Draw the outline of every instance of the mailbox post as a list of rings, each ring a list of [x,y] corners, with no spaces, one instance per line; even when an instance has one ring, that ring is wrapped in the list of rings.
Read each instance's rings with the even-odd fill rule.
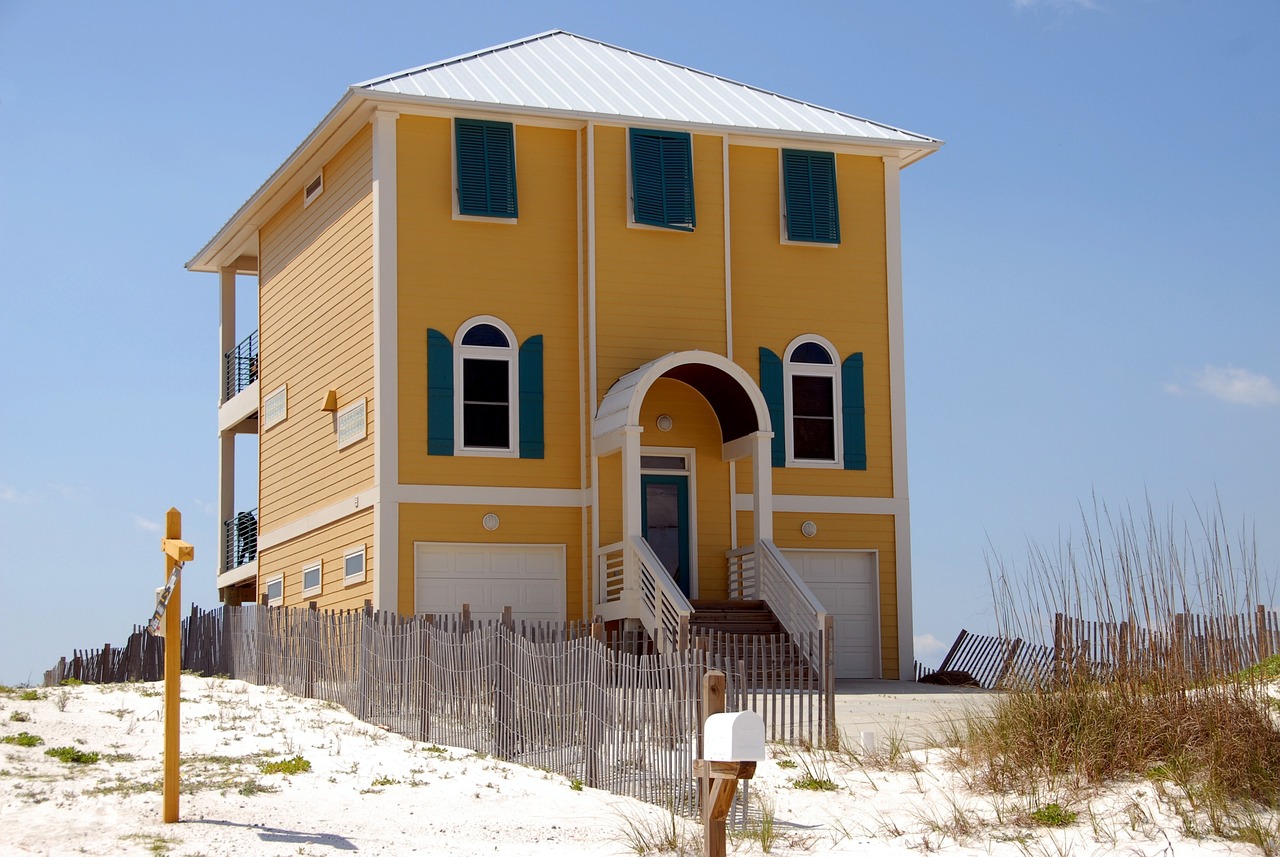
[[[760,716],[750,711],[725,713],[725,673],[712,669],[703,678],[703,704],[702,757],[694,761],[694,775],[701,779],[702,816],[704,825],[704,857],[726,857],[726,822],[737,788],[738,781],[754,777],[757,762],[766,760],[764,723]]]

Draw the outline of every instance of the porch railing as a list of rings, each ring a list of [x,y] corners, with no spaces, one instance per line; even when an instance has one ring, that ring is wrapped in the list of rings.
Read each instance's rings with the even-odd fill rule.
[[[236,346],[224,354],[223,367],[224,374],[223,393],[223,402],[228,401],[255,381],[258,376],[258,332],[254,331]]]
[[[730,599],[764,600],[793,639],[812,667],[826,675],[825,663],[829,646],[828,618],[824,607],[771,540],[763,540],[758,544],[726,552]]]
[[[258,531],[257,508],[251,510],[239,512],[231,519],[223,522],[223,570],[228,571],[256,560]]]
[[[605,618],[636,618],[642,622],[660,652],[668,652],[682,648],[688,644],[689,618],[694,611],[691,604],[645,539],[635,536],[630,542],[622,541],[601,547],[596,553],[596,608],[614,608],[602,611]]]

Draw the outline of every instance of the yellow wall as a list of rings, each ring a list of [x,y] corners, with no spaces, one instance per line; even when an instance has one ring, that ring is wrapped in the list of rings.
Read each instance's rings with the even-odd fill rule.
[[[581,510],[576,508],[410,504],[401,504],[400,509],[400,566],[398,601],[400,612],[410,614],[414,611],[414,542],[446,542],[492,544],[529,544],[564,545],[566,556],[566,619],[583,620],[582,609],[583,595]],[[496,513],[500,520],[499,529],[487,531],[480,522],[487,513]]]
[[[266,582],[277,575],[284,575],[284,606],[303,606],[314,600],[320,609],[349,609],[362,607],[366,599],[372,599],[372,571],[374,561],[373,512],[371,508],[259,553],[258,598],[266,593]],[[362,544],[366,546],[366,580],[362,583],[344,586],[344,553],[347,549]],[[322,593],[302,597],[302,568],[317,560],[322,561]]]
[[[453,169],[451,157],[452,122],[448,119],[402,116],[397,122],[399,291],[400,480],[404,483],[579,488],[581,483],[581,408],[577,337],[578,299],[577,131],[519,125],[515,128],[519,217],[516,223],[452,219]],[[520,343],[539,333],[544,337],[544,402],[545,458],[540,460],[427,455],[427,329],[438,329],[453,342],[459,326],[476,315],[493,315],[510,325]]]
[[[892,429],[890,416],[889,343],[883,164],[880,158],[839,154],[836,160],[842,243],[838,247],[784,244],[780,240],[779,150],[736,145],[730,147],[734,338],[736,360],[759,381],[758,351],[762,345],[782,358],[787,345],[798,336],[805,333],[822,335],[837,348],[841,360],[858,351],[864,354],[868,467],[866,471],[790,467],[773,471],[776,493],[892,497]]]
[[[263,397],[287,383],[287,420],[260,432],[259,461],[260,528],[263,533],[371,486],[376,408],[373,398],[371,131],[366,126],[324,168],[324,192],[304,209],[301,191],[260,229],[260,383]],[[326,392],[337,389],[339,408],[366,397],[368,437],[338,451],[335,414],[320,411]]]

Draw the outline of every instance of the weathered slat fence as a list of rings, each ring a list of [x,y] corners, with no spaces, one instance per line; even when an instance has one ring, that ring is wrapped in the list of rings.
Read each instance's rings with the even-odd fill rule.
[[[1064,682],[1070,676],[1086,675],[1095,679],[1108,679],[1130,672],[1141,674],[1175,669],[1195,680],[1235,673],[1280,653],[1280,619],[1276,611],[1259,604],[1252,613],[1218,616],[1189,613],[1177,613],[1154,625],[1135,622],[1098,622],[1055,614],[1052,646],[971,633],[962,629],[937,671],[916,663],[916,680],[934,672],[962,670],[973,676],[983,688],[995,689],[1015,682],[1038,686]]]
[[[336,702],[364,720],[417,740],[470,748],[511,761],[551,770],[590,785],[673,808],[681,814],[696,815],[696,782],[691,775],[700,722],[699,681],[708,669],[721,669],[727,675],[727,710],[754,710],[764,718],[769,739],[824,743],[835,733],[829,664],[813,665],[799,656],[800,647],[786,636],[758,637],[699,632],[684,650],[650,654],[617,635],[606,639],[602,626],[579,623],[514,623],[507,614],[502,620],[474,620],[465,615],[403,617],[366,610],[336,612],[244,605],[197,611],[184,621],[184,668],[282,687],[295,694]],[[142,632],[131,635],[127,657],[113,649],[79,653],[45,674],[48,685],[69,677],[89,681],[159,680],[165,641]]]

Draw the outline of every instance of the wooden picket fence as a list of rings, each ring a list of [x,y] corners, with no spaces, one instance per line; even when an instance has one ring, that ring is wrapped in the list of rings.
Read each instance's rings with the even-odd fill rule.
[[[473,749],[510,761],[554,771],[583,783],[665,806],[683,814],[696,814],[696,784],[691,775],[701,721],[699,686],[709,668],[727,674],[727,711],[754,710],[763,717],[769,739],[821,743],[835,736],[829,664],[811,665],[786,654],[796,643],[785,637],[744,637],[711,633],[698,635],[685,650],[654,654],[619,636],[605,637],[602,626],[582,623],[517,623],[509,619],[480,621],[462,615],[402,617],[367,609],[339,612],[245,605],[198,611],[184,621],[184,669],[279,686],[295,694],[339,703],[363,720],[414,739]],[[87,681],[157,680],[161,677],[164,641],[141,632],[131,637],[124,656],[109,648],[77,654],[45,674],[48,685],[69,677]]]
[[[970,673],[983,688],[995,689],[1017,683],[1033,686],[1048,686],[1082,674],[1102,681],[1128,672],[1143,674],[1175,669],[1195,680],[1231,674],[1280,653],[1280,618],[1275,610],[1259,605],[1252,613],[1218,616],[1179,612],[1155,624],[1097,622],[1055,614],[1052,646],[971,633],[963,629],[936,671],[917,663],[916,680],[934,672],[961,670]]]

